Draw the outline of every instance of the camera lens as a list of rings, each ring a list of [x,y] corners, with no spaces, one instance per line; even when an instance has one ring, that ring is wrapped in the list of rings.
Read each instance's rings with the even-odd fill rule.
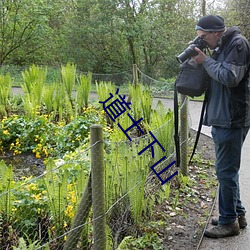
[[[182,63],[191,57],[192,57],[199,54],[195,51],[195,47],[197,47],[201,50],[205,49],[207,47],[207,43],[200,37],[198,36],[192,41],[191,45],[186,48],[181,54],[176,57],[178,62],[181,63]]]
[[[179,63],[183,63],[185,61],[189,58],[194,56],[198,54],[195,50],[194,48],[197,46],[193,44],[192,43],[189,47],[184,50],[181,54],[177,56],[177,60]]]

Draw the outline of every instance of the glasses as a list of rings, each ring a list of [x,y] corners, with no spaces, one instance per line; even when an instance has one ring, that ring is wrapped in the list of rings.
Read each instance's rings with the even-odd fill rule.
[[[215,32],[207,32],[198,36],[201,38],[204,39],[210,34]]]

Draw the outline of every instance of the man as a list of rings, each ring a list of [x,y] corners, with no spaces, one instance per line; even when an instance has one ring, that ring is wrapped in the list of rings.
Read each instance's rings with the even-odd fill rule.
[[[204,125],[212,126],[212,134],[215,145],[216,159],[216,172],[219,183],[219,218],[212,220],[213,227],[205,231],[206,237],[218,238],[235,235],[239,235],[239,228],[245,228],[247,224],[245,216],[245,209],[242,204],[240,199],[239,184],[239,173],[242,146],[249,129],[250,123],[250,79],[249,75],[250,53],[250,49],[248,41],[241,34],[240,30],[235,26],[225,31],[224,19],[219,16],[209,15],[201,18],[198,22],[195,28],[197,35],[204,39],[208,46],[213,52],[211,57],[206,56],[200,49],[194,48],[199,54],[192,58],[199,64],[203,64],[204,67],[211,79],[208,90],[208,99],[205,117],[204,118]]]

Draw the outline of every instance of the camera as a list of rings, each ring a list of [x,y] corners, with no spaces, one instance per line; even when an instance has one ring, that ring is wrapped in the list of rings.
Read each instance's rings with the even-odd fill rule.
[[[182,63],[187,60],[187,59],[196,55],[198,55],[199,54],[195,51],[195,47],[200,48],[198,49],[202,50],[206,48],[207,48],[207,44],[201,37],[197,36],[183,52],[176,57],[179,63]]]

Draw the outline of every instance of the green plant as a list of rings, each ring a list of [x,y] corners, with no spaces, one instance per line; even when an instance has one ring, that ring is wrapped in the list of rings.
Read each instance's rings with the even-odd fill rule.
[[[24,91],[24,95],[23,99],[24,105],[24,110],[26,114],[30,117],[34,118],[37,114],[37,112],[40,112],[40,108],[42,100],[43,94],[43,89],[46,81],[47,69],[47,68],[44,69],[34,65],[32,65],[29,69],[22,72],[23,79],[24,81],[21,85],[21,86]]]
[[[27,243],[23,237],[20,237],[18,240],[18,246],[13,246],[13,250],[34,250],[39,248],[40,246],[40,242],[37,240],[36,239],[33,243],[32,241],[27,234],[26,236],[25,234],[25,238],[27,239]],[[42,247],[43,250],[49,250],[49,246],[47,245]]]
[[[151,131],[158,140],[162,146],[165,150],[165,152],[159,147],[155,147],[155,158],[158,159],[162,158],[163,156],[167,156],[171,155],[174,150],[174,142],[172,134],[173,136],[174,125],[173,112],[165,108],[161,101],[160,100],[157,104],[156,108],[152,111],[151,116],[151,120],[150,124],[147,124],[146,129]]]
[[[188,184],[190,183],[190,179],[189,176],[185,176],[181,174],[179,174],[178,177],[179,182],[180,186],[180,188],[185,189]]]
[[[171,187],[171,183],[171,182],[164,185],[165,193],[165,199],[168,200],[170,195]]]
[[[9,101],[8,99],[10,95],[11,91],[12,84],[12,80],[9,73],[5,74],[7,75],[0,75],[0,115],[5,116],[7,116],[7,114],[9,110]]]
[[[96,82],[96,87],[98,98],[98,100],[103,102],[109,98],[111,93],[113,95],[114,95],[116,90],[115,88],[115,84],[114,84],[111,82],[105,82],[101,81],[100,83]],[[101,105],[100,103],[101,108],[103,107],[102,103]]]
[[[107,102],[105,104],[100,103],[100,106],[103,111],[104,109],[104,104],[105,106],[109,105],[111,100],[113,101],[112,98],[114,96],[115,92],[115,86],[113,83],[109,82],[99,82],[101,83],[96,82],[96,85],[97,93],[99,101],[103,102]],[[105,113],[107,123],[112,127],[114,126],[114,124],[113,120],[111,120],[109,116]],[[108,102],[107,100],[110,98],[110,99]]]
[[[66,66],[61,66],[61,71],[62,85],[65,90],[68,97],[71,102],[72,102],[72,92],[74,88],[76,79],[76,65],[69,63],[67,63]]]
[[[14,199],[13,194],[11,191],[14,185],[14,180],[12,166],[10,165],[9,164],[8,168],[2,159],[0,162],[0,213],[5,216],[5,219],[7,223],[11,220],[10,219],[12,213],[13,199]]]
[[[48,200],[47,193],[41,179],[36,180],[31,176],[29,177],[22,177],[20,181],[17,184],[19,187],[12,191],[15,197],[13,204],[13,214],[12,216],[14,221],[13,226],[18,232],[22,227],[22,231],[18,233],[21,236],[34,241],[37,237],[37,235],[40,235],[40,240],[45,234],[46,236],[46,231],[39,230],[38,224],[40,227],[44,227],[42,221],[49,221],[49,213]],[[27,238],[26,236],[30,236]]]
[[[45,90],[44,88],[44,93],[43,100],[46,110],[46,114],[51,114],[51,113],[53,110],[54,96],[55,92],[56,84],[52,84],[54,85],[46,86]]]
[[[175,196],[172,204],[172,208],[175,209],[176,209],[179,203],[179,190],[175,190]]]
[[[89,96],[91,88],[92,76],[92,75],[89,71],[87,75],[80,75],[78,80],[79,84],[77,88],[77,93],[76,100],[78,111],[79,113],[83,108],[87,108],[88,106]]]
[[[136,120],[140,120],[138,119],[143,118],[145,122],[145,123],[150,124],[150,120],[152,107],[152,97],[151,93],[149,89],[142,89],[144,88],[142,84],[132,85],[130,83],[129,87],[129,91],[132,103],[132,108],[133,118]]]
[[[56,171],[56,166],[53,160],[49,159],[46,165],[46,172],[47,170],[46,178],[44,178],[44,184],[46,188],[46,190],[48,194],[50,209],[53,216],[57,221],[59,225],[62,223],[63,212],[65,211],[66,207],[67,187],[67,183],[68,179],[66,175],[61,172]]]
[[[118,247],[117,250],[126,250],[128,249],[133,250],[142,249],[163,250],[163,243],[162,241],[156,233],[145,233],[142,237],[136,238],[135,238],[131,236],[125,237]]]
[[[46,115],[38,116],[34,119],[29,118],[25,116],[19,116],[15,115],[5,118],[0,121],[0,149],[3,153],[6,150],[11,150],[15,156],[16,155],[25,152],[33,152],[37,157],[37,158],[62,155],[67,151],[74,151],[79,146],[86,141],[88,141],[90,126],[95,123],[101,123],[103,118],[101,114],[91,106],[84,110],[83,114],[67,124],[64,122],[55,123],[51,121],[51,117]]]

